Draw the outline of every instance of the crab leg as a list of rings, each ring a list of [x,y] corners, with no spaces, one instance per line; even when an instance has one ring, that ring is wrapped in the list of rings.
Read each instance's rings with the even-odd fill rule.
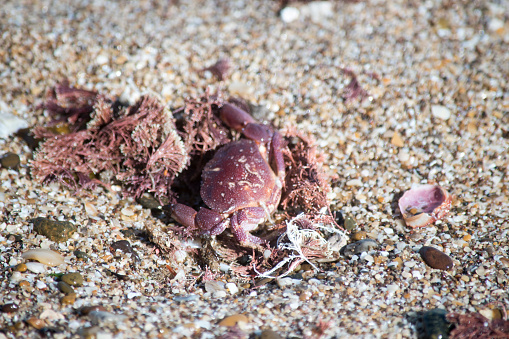
[[[216,235],[220,234],[228,227],[229,221],[228,219],[223,219],[223,216],[219,213],[214,211],[207,208],[200,208],[200,209],[196,216],[196,223],[198,227],[202,232],[204,234],[212,235]]]
[[[206,208],[202,208],[197,212],[192,208],[186,205],[177,203],[171,206],[171,215],[173,219],[184,226],[190,228],[194,228],[198,227],[202,232],[203,234],[216,235],[220,234],[227,228],[229,223],[228,219],[224,219],[222,215],[219,213]]]
[[[266,126],[257,123],[251,115],[239,108],[226,102],[220,109],[220,117],[223,122],[231,128],[243,133],[245,137],[259,143],[257,144],[269,142],[273,134],[273,132]]]
[[[265,241],[258,237],[251,235],[249,232],[254,229],[265,219],[266,213],[264,209],[260,207],[250,207],[239,211],[233,215],[230,219],[231,228],[233,233],[235,237],[242,245],[250,247],[254,244],[255,245],[261,245]]]
[[[170,206],[171,213],[171,217],[180,224],[189,228],[195,228],[195,219],[197,212],[192,208],[183,204],[177,203]]]
[[[282,179],[285,178],[285,164],[282,151],[281,153],[282,145],[282,138],[279,132],[275,132],[272,139],[269,158],[271,163],[271,166],[276,174],[277,177]]]

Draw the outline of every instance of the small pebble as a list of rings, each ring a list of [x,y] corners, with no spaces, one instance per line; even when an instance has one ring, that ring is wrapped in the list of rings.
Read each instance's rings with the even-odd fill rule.
[[[19,309],[18,305],[17,305],[13,303],[8,303],[1,306],[1,312],[6,313],[13,313],[18,311]]]
[[[367,233],[364,231],[360,231],[355,233],[352,235],[352,240],[357,241],[359,241],[365,239],[367,237]]]
[[[82,251],[76,250],[72,253],[77,257],[75,258],[82,260],[87,261],[89,258],[88,254]]]
[[[282,339],[283,337],[276,332],[272,330],[266,329],[268,330],[264,330],[261,332],[260,339]]]
[[[92,323],[94,324],[98,324],[107,322],[116,323],[121,322],[127,319],[127,316],[123,315],[117,315],[113,313],[108,312],[106,311],[97,310],[89,312],[88,316]]]
[[[240,97],[245,98],[249,98],[251,97],[254,90],[252,86],[243,82],[236,81],[232,81],[228,87],[230,94],[239,96]]]
[[[1,167],[9,169],[18,169],[20,164],[20,159],[18,155],[10,152],[7,153],[0,157],[0,163]]]
[[[282,278],[278,278],[276,281],[278,286],[282,289],[290,286],[299,285],[301,282],[301,280],[288,277],[284,277]]]
[[[300,265],[300,269],[304,271],[313,271],[314,269],[311,265],[307,263],[304,263]]]
[[[432,115],[437,118],[444,120],[448,120],[449,119],[451,115],[451,111],[446,107],[441,105],[432,105],[431,108]]]
[[[67,283],[63,281],[59,281],[57,284],[57,286],[58,290],[67,295],[75,293],[74,289]]]
[[[175,296],[173,299],[174,301],[179,302],[186,302],[195,301],[199,299],[200,298],[196,295],[192,294],[188,295],[182,296]]]
[[[288,7],[283,8],[280,13],[280,16],[282,20],[286,23],[289,23],[294,21],[299,18],[300,12],[297,8],[288,6]]]
[[[121,209],[121,213],[125,216],[130,216],[128,217],[135,215],[135,213],[132,208],[129,207],[125,207]]]
[[[32,220],[35,232],[44,236],[53,241],[58,242],[63,242],[67,240],[77,229],[77,227],[71,223],[67,221],[57,221],[41,217],[39,217]]]
[[[183,250],[176,250],[174,253],[174,258],[177,263],[184,263],[187,257],[187,252]],[[219,268],[222,270],[225,268],[222,266]],[[229,266],[228,266],[225,272],[226,272],[229,270]]]
[[[42,281],[40,281],[40,280],[36,282],[36,287],[41,290],[42,290],[47,288],[47,284]]]
[[[93,306],[85,306],[80,308],[79,311],[80,314],[85,316],[92,312],[100,311],[104,312],[108,311],[102,306],[100,305],[97,305]]]
[[[31,150],[35,150],[39,145],[39,143],[43,140],[41,139],[36,139],[33,135],[33,134],[29,128],[20,128],[16,134],[19,137],[23,140],[24,140]]]
[[[26,265],[27,264],[19,264],[14,267],[14,271],[21,272],[26,272],[28,269]]]
[[[30,283],[26,280],[22,280],[21,282],[20,280],[19,286],[22,288],[26,288],[30,286]]]
[[[227,58],[223,58],[218,60],[215,64],[204,69],[204,71],[208,71],[214,75],[217,79],[217,80],[221,81],[225,80],[228,75],[231,68],[231,61]]]
[[[62,281],[70,285],[71,286],[82,286],[84,280],[81,274],[77,272],[72,272],[74,273],[68,273],[61,276],[61,281]]]
[[[404,141],[398,132],[394,132],[393,136],[391,140],[391,144],[398,147],[403,147],[405,145]]]
[[[357,226],[357,224],[355,220],[351,215],[347,215],[344,220],[344,225],[346,230],[350,231],[356,228]]]
[[[159,201],[152,196],[146,195],[144,195],[136,200],[143,208],[148,209],[157,209],[161,207],[161,205]]]
[[[45,324],[44,320],[38,318],[32,317],[25,322],[36,329],[42,329],[45,325]]]
[[[28,270],[36,274],[43,273],[46,271],[46,267],[44,264],[37,262],[28,262],[25,264]]]
[[[107,64],[109,61],[108,55],[102,54],[101,54],[96,57],[96,62],[97,64],[102,65]]]
[[[227,296],[227,294],[225,290],[220,290],[222,291],[218,291],[214,293],[214,297],[217,298],[223,298]]]
[[[72,294],[65,295],[65,296],[61,298],[61,304],[64,305],[71,305],[75,303],[76,299],[76,293],[70,293]]]
[[[445,270],[451,270],[453,266],[453,262],[451,258],[447,255],[436,248],[427,246],[423,246],[419,251],[419,253],[424,262],[429,266],[436,269]]]
[[[23,280],[24,280],[23,274],[20,272],[14,271],[11,276],[9,280],[10,282],[14,283],[18,283]]]
[[[227,282],[226,287],[228,290],[232,295],[236,294],[239,290],[236,284],[234,283],[228,283]]]
[[[313,22],[319,22],[325,18],[334,15],[333,1],[323,1],[308,2],[304,5],[300,7],[301,12],[303,16],[309,16]]]
[[[33,249],[26,252],[22,254],[22,258],[26,260],[28,259],[35,260],[43,264],[50,266],[57,266],[64,263],[64,257],[58,253],[52,250],[39,248],[40,249]]]
[[[509,258],[503,257],[499,259],[502,264],[507,268],[509,268]]]
[[[54,310],[46,308],[41,314],[40,312],[39,318],[43,320],[53,321],[58,320],[63,320],[66,318],[65,317],[62,313],[54,311]]]
[[[378,247],[378,243],[374,240],[370,239],[365,239],[349,244],[344,247],[344,255],[349,257],[360,254],[363,252],[367,252]]]
[[[204,285],[206,291],[210,293],[214,293],[214,294],[220,291],[224,291],[224,283],[215,281],[206,281]]]
[[[91,217],[96,217],[100,214],[99,213],[97,209],[93,203],[89,202],[85,202],[84,204],[85,210],[87,215]]]
[[[449,329],[450,325],[446,319],[446,315],[448,312],[444,309],[437,308],[428,311],[424,313],[422,320],[426,336],[425,338],[436,339],[441,338],[443,339],[448,338]]]
[[[231,327],[239,324],[240,323],[248,323],[248,319],[245,315],[241,314],[236,314],[224,318],[224,319],[219,322],[219,326],[224,326]]]
[[[128,240],[121,240],[119,241],[113,242],[110,246],[112,252],[116,252],[114,251],[119,250],[122,252],[127,254],[131,254],[131,258],[139,263],[140,259],[137,253],[132,247]]]

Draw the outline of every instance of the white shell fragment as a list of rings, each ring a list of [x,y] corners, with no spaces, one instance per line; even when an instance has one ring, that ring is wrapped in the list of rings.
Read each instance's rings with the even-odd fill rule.
[[[36,274],[43,273],[46,271],[46,267],[44,264],[37,262],[27,262],[26,265],[28,270]]]
[[[64,257],[58,253],[54,251],[48,249],[44,249],[38,248],[40,249],[33,249],[26,252],[22,254],[22,258],[28,260],[28,259],[35,260],[43,264],[50,266],[57,266],[64,263]]]
[[[289,23],[294,21],[299,18],[300,12],[297,8],[288,6],[288,7],[283,8],[280,13],[280,16],[282,20],[286,23]]]
[[[441,105],[432,105],[431,108],[432,115],[437,118],[444,120],[448,120],[449,119],[451,115],[451,111],[446,107]]]
[[[452,200],[452,196],[448,192],[438,185],[431,185],[422,185],[405,192],[399,200],[399,207],[407,226],[414,228],[419,227],[424,227],[444,217],[448,212],[450,208]]]
[[[28,127],[28,123],[24,120],[20,118],[9,113],[3,112],[5,111],[0,111],[0,138],[7,138],[12,134],[18,131],[19,129]],[[0,110],[6,105],[2,102],[0,102]]]

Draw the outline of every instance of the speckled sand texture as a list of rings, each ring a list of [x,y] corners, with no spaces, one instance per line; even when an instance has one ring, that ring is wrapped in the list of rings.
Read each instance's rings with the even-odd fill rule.
[[[31,179],[29,163],[33,153],[23,140],[14,136],[0,139],[0,155],[10,151],[22,157],[20,170],[0,169],[0,304],[6,312],[0,313],[0,338],[32,338],[48,332],[56,338],[78,337],[117,338],[215,338],[230,330],[225,324],[237,321],[246,337],[270,328],[284,338],[316,337],[318,322],[327,328],[322,338],[422,338],[421,313],[437,307],[460,313],[482,310],[488,302],[499,301],[508,305],[509,221],[509,1],[336,1],[312,4],[291,3],[297,9],[280,16],[278,1],[102,1],[3,1],[0,7],[0,118],[11,114],[23,119],[31,127],[47,125],[51,118],[34,108],[43,101],[45,91],[66,78],[74,85],[120,96],[124,101],[133,102],[143,93],[157,93],[170,108],[179,107],[187,96],[203,94],[207,84],[241,97],[257,108],[256,118],[273,122],[279,129],[292,126],[313,134],[326,157],[323,167],[332,181],[331,209],[354,218],[356,225],[352,233],[375,240],[380,247],[321,266],[321,273],[306,265],[289,277],[252,290],[253,281],[238,281],[223,273],[225,281],[191,284],[203,271],[185,252],[172,259],[157,251],[143,235],[145,228],[163,228],[163,224],[135,202],[103,188],[78,195],[56,184],[45,186]],[[455,196],[449,215],[429,227],[413,230],[404,226],[396,200],[416,183],[437,183]],[[79,228],[66,242],[55,243],[32,231],[31,218],[44,217],[71,222]],[[54,267],[31,264],[28,272],[15,271],[25,251],[39,247],[55,249],[65,257],[65,263]],[[418,251],[423,245],[438,248],[451,257],[455,267],[450,271],[433,270],[422,261]],[[54,274],[79,272],[84,279],[83,286],[74,286],[76,300],[59,292]],[[222,58],[230,58],[232,74],[219,84],[210,74],[196,72]],[[128,239],[137,255],[111,251],[111,243]],[[361,90],[357,98],[352,98],[351,74],[355,74]],[[85,316],[77,312],[82,306],[103,306]],[[87,253],[89,260],[77,260],[75,249]],[[169,272],[180,265],[183,270]]]

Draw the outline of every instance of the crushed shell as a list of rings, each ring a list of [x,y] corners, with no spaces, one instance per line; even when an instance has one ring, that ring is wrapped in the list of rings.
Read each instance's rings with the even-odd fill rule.
[[[444,189],[437,185],[426,184],[411,189],[403,194],[403,195],[399,200],[399,207],[407,226],[414,228],[420,227],[424,227],[444,217],[449,212],[452,200],[452,196]]]

